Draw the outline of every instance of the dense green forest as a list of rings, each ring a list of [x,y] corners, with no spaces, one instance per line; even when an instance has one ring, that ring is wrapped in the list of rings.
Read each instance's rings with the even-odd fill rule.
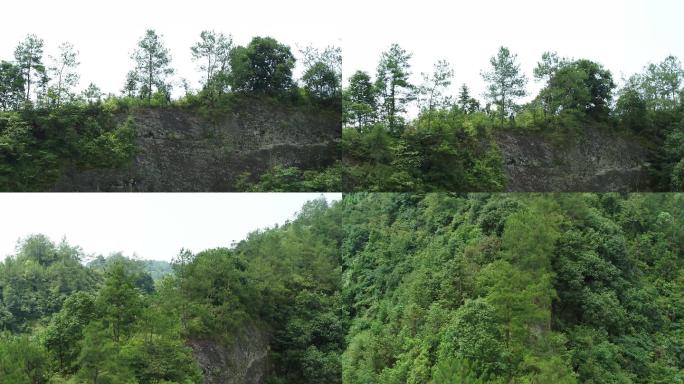
[[[347,194],[344,199],[343,294],[352,321],[343,358],[343,383],[684,383],[684,196],[673,194],[437,194],[359,194]]]
[[[611,72],[593,60],[564,58],[553,52],[545,52],[534,71],[534,80],[542,85],[542,89],[531,101],[521,104],[519,100],[528,94],[528,80],[515,55],[503,46],[490,60],[491,67],[480,73],[487,86],[483,102],[472,94],[467,83],[461,86],[457,95],[447,94],[455,73],[444,59],[437,62],[432,73],[422,73],[423,83],[412,84],[411,54],[395,44],[381,54],[375,78],[363,71],[354,72],[343,92],[343,117],[344,191],[495,191],[504,189],[506,181],[502,171],[501,157],[491,135],[497,130],[522,130],[551,138],[557,143],[566,142],[589,127],[605,130],[637,140],[655,152],[650,171],[654,181],[653,190],[684,190],[684,101],[682,83],[684,72],[678,59],[670,55],[661,62],[647,65],[642,72],[625,79],[619,89]],[[411,110],[418,110],[417,117],[409,117]]]
[[[279,227],[255,232],[231,248],[212,249],[194,254],[182,250],[172,264],[173,272],[154,281],[141,262],[117,255],[93,260],[85,267],[83,251],[63,241],[56,245],[42,235],[28,237],[18,244],[17,253],[0,264],[0,383],[202,383],[204,375],[209,383],[222,382],[212,378],[223,370],[239,371],[245,367],[200,366],[189,345],[193,341],[209,341],[229,351],[243,330],[256,328],[269,336],[266,383],[339,383],[341,379],[341,357],[346,331],[340,289],[341,274],[339,249],[342,239],[338,210],[329,208],[325,200],[316,200],[305,205],[296,219]]]
[[[279,227],[255,232],[230,248],[211,249],[195,254],[182,250],[172,264],[173,272],[154,280],[139,262],[116,255],[84,263],[83,251],[64,242],[56,244],[39,235],[21,241],[15,254],[0,264],[0,382],[25,383],[178,383],[225,382],[245,368],[234,351],[267,356],[262,383],[549,383],[684,383],[684,195],[675,194],[405,194],[355,193],[330,206],[323,199],[307,203],[296,219]],[[227,354],[229,363],[210,360]],[[268,346],[257,343],[265,334]]]
[[[73,166],[83,169],[117,168],[130,163],[136,154],[136,129],[131,119],[122,118],[138,108],[176,108],[193,111],[210,120],[215,120],[226,114],[234,105],[257,98],[282,105],[291,105],[303,108],[339,110],[341,89],[341,49],[332,46],[321,50],[311,47],[300,49],[301,78],[296,79],[292,76],[298,62],[289,47],[270,37],[255,37],[245,46],[235,45],[231,36],[211,31],[202,31],[199,41],[189,50],[203,77],[200,89],[195,90],[185,81],[170,80],[174,72],[171,54],[164,44],[163,37],[152,30],[147,30],[131,56],[134,66],[125,79],[120,94],[103,93],[96,84],[90,84],[79,92],[78,50],[69,43],[60,44],[57,55],[44,58],[44,40],[34,35],[29,35],[16,47],[14,60],[0,60],[0,191],[38,191],[48,189],[65,169]],[[282,179],[296,185],[297,189],[318,190],[339,190],[339,176],[324,170],[290,168]],[[258,189],[283,172],[276,169],[262,182],[252,177],[240,185],[244,189]],[[179,98],[172,98],[174,87],[183,94]],[[297,178],[293,183],[289,178],[294,172]]]

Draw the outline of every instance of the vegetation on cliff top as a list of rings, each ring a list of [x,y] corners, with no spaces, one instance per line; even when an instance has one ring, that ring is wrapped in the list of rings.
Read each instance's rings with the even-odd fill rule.
[[[601,128],[622,135],[634,137],[655,151],[655,157],[650,159],[655,190],[683,190],[684,152],[684,101],[682,83],[684,72],[678,59],[670,55],[658,64],[649,64],[642,73],[631,76],[618,91],[612,74],[599,63],[586,59],[563,58],[552,52],[545,53],[534,71],[535,80],[543,84],[540,94],[521,106],[517,100],[527,95],[526,85],[528,80],[517,62],[517,56],[503,46],[490,61],[491,67],[481,75],[487,84],[484,101],[478,100],[464,83],[456,96],[444,94],[454,75],[447,61],[437,61],[432,74],[423,74],[422,84],[411,84],[411,55],[395,43],[380,58],[375,79],[362,70],[354,73],[343,93],[343,119],[344,186],[345,190],[372,191],[495,191],[504,189],[503,167],[491,134],[494,129],[517,129],[553,136],[557,144],[581,133],[588,126]],[[410,109],[418,109],[416,118],[407,118]]]
[[[47,191],[65,168],[91,169],[117,168],[130,163],[136,154],[135,128],[130,121],[117,121],[118,117],[125,115],[140,107],[191,109],[207,119],[220,119],[235,105],[255,98],[280,105],[319,110],[340,111],[341,55],[339,48],[331,47],[321,50],[310,47],[301,50],[303,75],[297,81],[293,77],[296,60],[289,47],[269,37],[256,37],[246,46],[234,46],[231,37],[212,31],[203,31],[198,42],[190,50],[203,75],[201,89],[195,91],[185,82],[174,84],[168,78],[174,72],[169,51],[164,46],[162,36],[149,29],[138,43],[137,48],[131,57],[136,67],[128,73],[119,96],[111,94],[104,95],[94,83],[81,92],[75,92],[78,81],[78,51],[69,43],[59,45],[59,54],[46,63],[43,57],[44,41],[31,34],[16,47],[14,60],[0,62],[0,191]],[[174,85],[183,88],[183,96],[174,100],[171,96]]]

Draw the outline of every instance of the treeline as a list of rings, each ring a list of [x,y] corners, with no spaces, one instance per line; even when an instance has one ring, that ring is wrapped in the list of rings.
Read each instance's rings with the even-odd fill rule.
[[[301,50],[303,73],[302,78],[295,82],[292,75],[296,60],[289,47],[270,37],[254,37],[247,46],[234,45],[231,35],[210,31],[202,31],[198,42],[190,48],[190,53],[202,76],[200,93],[206,96],[218,96],[229,92],[244,93],[260,93],[274,95],[301,91],[312,98],[320,100],[332,100],[339,98],[341,77],[341,52],[339,48],[330,46],[322,50],[310,46]],[[55,108],[67,103],[100,101],[104,95],[96,84],[91,83],[80,93],[75,89],[79,82],[79,52],[71,43],[65,42],[59,45],[57,56],[50,56],[47,64],[44,55],[44,40],[34,35],[29,35],[15,48],[14,60],[2,60],[0,64],[0,110],[7,111],[30,107],[43,108]],[[139,41],[131,56],[135,68],[129,71],[121,89],[121,95],[133,99],[137,98],[146,100],[148,104],[164,104],[171,101],[171,94],[174,86],[181,86],[187,96],[193,94],[192,88],[184,78],[174,83],[168,78],[176,72],[171,64],[172,56],[163,41],[163,36],[152,30],[148,30]],[[108,93],[109,99],[115,95]]]
[[[234,45],[231,36],[211,31],[203,31],[198,42],[189,49],[202,75],[201,89],[195,90],[184,80],[179,83],[170,80],[173,74],[172,57],[161,36],[153,30],[147,30],[131,57],[135,65],[125,79],[120,95],[105,94],[93,83],[81,92],[77,92],[79,59],[77,49],[70,43],[61,43],[57,56],[44,57],[44,40],[30,34],[16,47],[14,59],[0,61],[0,191],[41,191],[48,190],[64,169],[74,167],[81,169],[117,168],[130,163],[136,154],[135,129],[131,121],[121,122],[116,116],[128,113],[135,107],[188,108],[209,119],[220,119],[237,103],[246,98],[270,99],[277,103],[300,106],[304,108],[340,110],[341,100],[341,50],[331,46],[321,50],[310,46],[301,50],[302,77],[294,80],[293,73],[297,60],[289,47],[270,37],[254,37],[247,46]],[[181,86],[184,93],[180,98],[171,99],[173,88]]]
[[[618,90],[611,72],[593,60],[564,58],[553,52],[544,53],[534,70],[534,80],[543,84],[542,90],[529,102],[520,105],[519,100],[528,94],[526,86],[529,80],[520,67],[515,54],[503,46],[490,60],[491,67],[480,74],[487,85],[483,101],[472,95],[467,83],[462,85],[457,95],[446,94],[455,73],[444,59],[437,62],[432,73],[422,73],[423,83],[411,83],[411,54],[395,44],[381,55],[374,80],[367,72],[356,71],[343,91],[343,115],[346,128],[343,132],[346,173],[346,190],[374,190],[415,191],[432,190],[483,191],[502,190],[504,183],[495,145],[486,146],[482,142],[491,142],[491,131],[495,129],[525,129],[561,138],[582,133],[586,127],[595,127],[630,136],[635,136],[655,151],[652,172],[657,190],[679,190],[683,189],[684,151],[684,101],[682,83],[684,77],[681,62],[671,55],[659,63],[646,66],[643,72],[632,76]],[[418,117],[408,119],[407,110],[417,107]],[[443,177],[444,169],[452,170],[453,179]]]
[[[345,240],[342,249],[344,276],[343,296],[352,320],[343,359],[343,383],[675,383],[684,381],[684,259],[684,201],[680,195],[556,194],[480,194],[462,195],[438,193],[425,195],[405,194],[352,194],[344,196]]]
[[[91,267],[83,266],[83,251],[64,242],[56,245],[43,236],[28,237],[19,244],[17,253],[0,264],[0,383],[200,383],[206,377],[213,380],[235,374],[245,367],[233,366],[200,367],[188,345],[191,340],[209,340],[228,351],[247,330],[257,329],[268,337],[268,365],[264,373],[272,383],[338,383],[342,380],[340,359],[346,332],[340,290],[339,248],[341,241],[338,212],[322,199],[304,205],[297,219],[280,227],[256,232],[232,248],[213,249],[194,254],[182,250],[173,263],[173,273],[155,281],[139,262],[116,255],[91,261]]]

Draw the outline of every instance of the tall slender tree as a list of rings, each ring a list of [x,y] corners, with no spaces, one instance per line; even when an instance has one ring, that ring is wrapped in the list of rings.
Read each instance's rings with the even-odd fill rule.
[[[375,118],[377,105],[376,102],[376,92],[370,77],[366,72],[360,71],[356,71],[349,80],[349,85],[346,91],[346,99],[345,108],[348,112],[350,118],[356,122],[358,128],[361,128],[369,124]]]
[[[485,81],[489,84],[485,95],[493,104],[497,106],[497,112],[500,118],[501,127],[503,127],[506,116],[514,111],[515,105],[515,99],[526,96],[525,88],[527,81],[527,77],[520,71],[520,66],[516,61],[517,55],[512,55],[507,47],[500,47],[498,54],[490,59],[492,70],[488,72],[482,72],[481,74]]]
[[[33,34],[29,34],[15,49],[15,60],[21,71],[24,79],[26,93],[25,94],[24,100],[29,101],[31,94],[31,86],[36,79],[40,80],[45,74],[45,67],[43,64],[43,51],[44,41]]]
[[[169,51],[164,45],[162,41],[162,36],[158,35],[154,30],[147,30],[144,37],[138,43],[138,47],[132,56],[136,63],[136,68],[137,76],[142,85],[140,89],[141,97],[146,97],[150,102],[153,92],[153,88],[161,92],[168,92],[169,86],[166,80],[167,76],[172,75],[174,71],[170,66],[171,58]]]
[[[56,106],[60,105],[64,97],[70,95],[70,90],[78,84],[79,79],[79,75],[76,71],[77,66],[80,64],[77,60],[78,52],[71,43],[65,42],[59,46],[59,52],[57,56],[50,56],[52,64],[49,70],[53,79],[57,83],[51,88],[54,95]]]
[[[428,128],[431,124],[431,115],[434,108],[446,104],[447,99],[443,95],[444,90],[451,84],[451,80],[454,76],[454,72],[449,63],[445,60],[440,60],[434,64],[433,74],[421,73],[424,82],[419,88],[420,100],[423,105],[424,103],[428,114]]]
[[[382,53],[377,69],[376,88],[378,92],[382,106],[382,117],[386,121],[391,132],[397,132],[403,124],[400,115],[406,111],[407,104],[414,99],[414,86],[409,82],[410,72],[410,66],[409,61],[412,55],[408,53],[397,44],[392,44],[388,51]]]
[[[223,33],[217,33],[213,31],[202,31],[200,35],[200,40],[191,49],[192,57],[194,61],[200,62],[200,69],[205,75],[204,84],[205,88],[209,87],[212,80],[218,75],[226,75],[229,70],[230,53],[232,49],[232,35],[225,36]]]

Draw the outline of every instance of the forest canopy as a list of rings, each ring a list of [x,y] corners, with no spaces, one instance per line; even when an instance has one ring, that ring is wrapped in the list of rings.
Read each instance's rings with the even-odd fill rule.
[[[343,200],[345,239],[342,249],[343,295],[351,320],[343,362],[343,383],[678,383],[684,381],[684,224],[684,196],[663,194],[468,194],[358,194],[347,194]]]
[[[231,248],[210,249],[197,253],[181,250],[168,269],[154,280],[152,275],[164,266],[113,254],[108,257],[86,257],[80,248],[68,244],[65,240],[57,244],[42,235],[34,235],[20,241],[16,253],[0,263],[0,383],[176,383],[225,382],[225,378],[239,378],[238,372],[249,370],[236,356],[224,365],[208,365],[191,346],[209,344],[229,357],[251,331],[265,335],[268,345],[261,353],[268,354],[268,363],[259,374],[266,375],[269,383],[339,383],[341,379],[341,355],[346,327],[340,294],[341,271],[339,257],[340,235],[338,211],[322,199],[307,202],[296,219],[281,226],[254,232]]]
[[[254,232],[233,247],[179,253],[172,264],[173,273],[154,280],[140,264],[117,255],[83,264],[83,252],[65,242],[56,244],[39,235],[22,240],[15,254],[0,264],[0,338],[0,381],[17,383],[80,382],[139,383],[171,383],[222,382],[236,374],[234,366],[208,361],[206,351],[228,350],[237,344],[255,356],[269,356],[265,383],[547,383],[678,383],[684,381],[684,196],[676,194],[409,194],[355,193],[331,205],[320,199],[306,204],[296,219],[279,227]]]

